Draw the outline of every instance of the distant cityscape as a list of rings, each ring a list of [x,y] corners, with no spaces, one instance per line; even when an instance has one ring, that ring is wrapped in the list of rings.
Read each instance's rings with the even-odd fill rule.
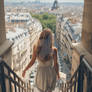
[[[53,5],[52,4],[54,3],[52,2],[46,2],[34,1],[27,1],[25,2],[21,1],[17,2],[13,1],[9,2],[10,1],[5,1],[5,5],[7,6],[8,5],[21,5],[21,6],[25,4],[26,6],[30,4],[42,4],[40,5],[45,4]],[[74,2],[59,2],[59,6],[60,4],[67,5],[83,5],[85,3],[81,2],[76,2],[78,3]]]

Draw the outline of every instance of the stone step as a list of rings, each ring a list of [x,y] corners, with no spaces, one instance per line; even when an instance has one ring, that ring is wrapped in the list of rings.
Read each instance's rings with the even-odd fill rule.
[[[58,87],[57,86],[53,92],[61,92],[63,91],[60,91]],[[41,92],[35,87],[34,87],[32,92]]]

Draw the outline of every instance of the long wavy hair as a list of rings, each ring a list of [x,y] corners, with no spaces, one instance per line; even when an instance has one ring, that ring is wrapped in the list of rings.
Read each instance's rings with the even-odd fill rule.
[[[51,60],[52,54],[53,41],[54,41],[51,30],[46,28],[47,29],[42,30],[44,31],[42,32],[41,33],[38,40],[37,45],[37,58],[43,62],[45,62],[49,60],[50,58]]]

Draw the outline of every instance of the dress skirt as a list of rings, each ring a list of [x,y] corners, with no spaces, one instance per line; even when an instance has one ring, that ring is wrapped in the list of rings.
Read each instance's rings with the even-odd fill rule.
[[[55,89],[56,81],[56,72],[54,67],[50,66],[38,66],[37,71],[35,82],[37,87],[40,91],[41,92],[51,91]]]

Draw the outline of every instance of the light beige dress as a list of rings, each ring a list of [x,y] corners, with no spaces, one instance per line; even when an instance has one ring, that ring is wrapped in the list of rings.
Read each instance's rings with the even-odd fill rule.
[[[37,88],[42,92],[51,91],[55,89],[56,81],[56,71],[55,71],[53,58],[51,58],[51,59],[47,61],[44,63],[39,60],[38,61],[39,64],[38,65],[37,69],[36,80],[35,80]]]

